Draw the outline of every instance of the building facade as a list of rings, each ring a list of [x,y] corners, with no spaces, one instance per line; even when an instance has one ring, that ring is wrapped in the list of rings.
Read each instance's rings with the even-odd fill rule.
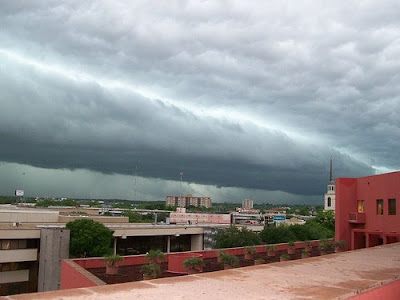
[[[48,229],[43,228],[40,224],[44,225],[45,228],[47,224],[57,223],[59,215],[58,212],[44,210],[4,209],[0,209],[0,296],[15,294],[54,290],[58,289],[60,281],[60,261],[64,258],[68,258],[69,244],[69,230],[57,227],[52,230],[53,235],[48,235]],[[46,244],[42,243],[46,240]]]
[[[327,187],[327,191],[324,196],[324,210],[335,210],[335,183],[333,179],[332,159],[331,157],[330,162],[330,178]]]
[[[173,224],[230,224],[231,222],[231,215],[229,214],[217,214],[197,213],[193,213],[177,212],[175,213],[170,213],[170,222]]]
[[[340,178],[336,179],[335,240],[344,240],[350,250],[371,247],[379,245],[392,243],[400,241],[400,216],[397,212],[397,203],[400,199],[400,172],[389,173],[358,178]]]
[[[254,201],[251,199],[244,199],[242,203],[242,208],[248,209],[252,209],[254,204]]]
[[[196,197],[189,194],[188,194],[184,196],[168,195],[166,198],[166,205],[168,206],[187,207],[192,206],[197,207],[201,207],[210,208],[212,205],[212,201],[210,197]]]

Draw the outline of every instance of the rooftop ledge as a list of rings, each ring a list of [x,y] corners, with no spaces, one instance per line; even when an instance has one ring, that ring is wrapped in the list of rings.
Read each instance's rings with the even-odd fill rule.
[[[9,296],[5,299],[27,299],[31,300],[40,299],[94,299],[98,300],[107,299],[161,299],[165,298],[172,299],[267,299],[344,299],[354,296],[361,300],[364,292],[370,293],[383,288],[391,289],[396,288],[400,290],[400,242],[376,247],[284,262],[267,264],[214,272],[178,277],[163,278],[146,281],[101,286],[42,293]]]

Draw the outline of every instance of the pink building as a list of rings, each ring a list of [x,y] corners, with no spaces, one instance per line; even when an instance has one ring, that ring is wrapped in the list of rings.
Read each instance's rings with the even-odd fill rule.
[[[177,212],[175,213],[170,213],[170,222],[174,224],[202,224],[200,223],[207,224],[230,224],[231,220],[231,215],[229,214],[219,214],[193,213]]]
[[[336,240],[345,240],[350,250],[371,247],[378,245],[392,243],[400,241],[400,216],[397,212],[397,201],[400,201],[400,172],[394,172],[385,174],[356,178],[340,178],[336,179],[336,221],[335,236]]]

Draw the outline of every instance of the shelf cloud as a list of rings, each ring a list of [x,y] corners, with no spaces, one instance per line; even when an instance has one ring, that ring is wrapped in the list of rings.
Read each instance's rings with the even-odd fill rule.
[[[179,191],[179,172],[183,172],[190,192],[214,194],[221,201],[240,200],[245,194],[256,195],[260,200],[315,201],[324,191],[329,175],[329,158],[334,157],[334,176],[361,176],[398,169],[399,125],[397,114],[400,110],[399,87],[400,22],[395,12],[399,9],[397,1],[376,2],[337,1],[328,5],[307,0],[285,5],[279,1],[245,3],[241,1],[175,1],[164,3],[153,1],[70,1],[62,4],[56,1],[25,2],[9,1],[0,4],[0,158],[6,165],[0,165],[0,171],[11,172],[24,166],[39,174],[60,170],[65,178],[82,178],[82,181],[109,178],[96,190],[108,195],[139,167],[143,185],[143,200],[163,199],[166,193]],[[10,179],[0,187],[8,194],[18,183]],[[32,190],[38,193],[46,186],[33,178]],[[54,183],[59,188],[51,191],[52,195],[72,192]],[[91,197],[83,187],[76,196]],[[118,196],[132,198],[131,190]],[[51,177],[44,181],[51,185]]]

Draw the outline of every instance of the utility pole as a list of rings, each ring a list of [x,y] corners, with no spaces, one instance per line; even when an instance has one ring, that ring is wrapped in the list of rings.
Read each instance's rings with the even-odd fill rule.
[[[134,195],[133,200],[138,200],[136,199],[137,185],[137,175],[138,167],[136,164],[135,168],[134,177],[134,185],[133,189]]]

